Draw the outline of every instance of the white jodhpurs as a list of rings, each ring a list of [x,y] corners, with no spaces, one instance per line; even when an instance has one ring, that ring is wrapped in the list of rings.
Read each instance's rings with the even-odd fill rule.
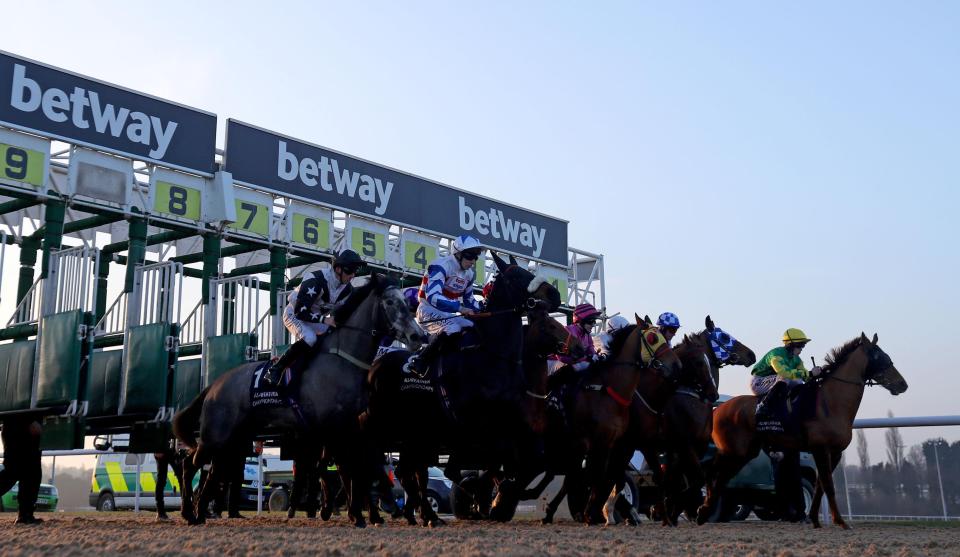
[[[461,332],[464,329],[473,326],[473,322],[462,316],[438,310],[425,302],[421,302],[417,308],[416,317],[417,321],[425,331],[431,335],[442,333],[449,335]]]
[[[310,346],[314,346],[318,338],[324,334],[329,330],[329,326],[323,323],[304,322],[296,318],[292,307],[288,305],[285,309],[283,315],[283,323],[295,340],[303,340]]]
[[[803,384],[803,380],[793,380],[783,379],[774,374],[772,375],[762,377],[758,376],[752,376],[750,383],[750,388],[754,395],[759,396],[763,396],[767,394],[776,382],[780,381],[786,383],[791,386]]]

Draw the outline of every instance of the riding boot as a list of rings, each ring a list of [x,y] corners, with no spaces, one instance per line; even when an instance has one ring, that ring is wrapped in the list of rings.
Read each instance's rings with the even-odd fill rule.
[[[278,386],[281,380],[283,372],[294,363],[309,352],[312,347],[301,339],[292,344],[287,350],[263,375],[260,382],[267,386]]]
[[[789,387],[787,383],[782,381],[777,381],[758,405],[756,413],[758,421],[765,419],[767,420],[780,418],[779,411],[789,391]]]
[[[442,332],[431,338],[430,342],[418,353],[411,357],[404,369],[421,376],[425,375],[428,369],[430,363],[440,350],[441,347],[449,337],[446,333]]]

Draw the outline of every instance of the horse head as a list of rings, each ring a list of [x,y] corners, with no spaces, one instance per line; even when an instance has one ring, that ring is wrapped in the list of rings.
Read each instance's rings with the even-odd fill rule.
[[[682,373],[677,383],[692,388],[697,391],[706,399],[711,402],[715,402],[719,397],[718,387],[714,373],[717,369],[709,355],[711,351],[709,341],[704,339],[702,334],[696,335],[687,335],[675,350],[683,365]]]
[[[495,254],[491,252],[491,256],[496,266],[498,271],[493,280],[493,285],[488,298],[487,308],[491,311],[514,309],[520,314],[539,309],[554,311],[561,305],[559,290],[544,279],[519,266],[515,258],[510,257],[510,264]]]
[[[861,333],[861,347],[866,351],[867,363],[863,373],[863,380],[867,383],[875,383],[880,385],[896,396],[906,391],[908,387],[907,382],[893,364],[892,360],[878,345],[878,336],[875,332],[872,340],[868,339],[865,334]]]
[[[549,354],[558,354],[567,355],[575,359],[581,359],[585,353],[585,348],[576,337],[571,334],[560,322],[550,316],[546,310],[537,310],[529,313],[528,318],[528,327],[524,339],[524,346],[540,357],[546,358]]]
[[[429,338],[417,322],[396,282],[381,274],[375,273],[367,277],[367,281],[358,287],[350,297],[334,313],[335,320],[350,327],[370,330],[371,335],[378,341],[388,336],[403,342],[416,351]],[[362,309],[369,306],[369,312]]]
[[[665,378],[671,381],[675,381],[679,378],[682,367],[679,357],[675,353],[658,328],[652,324],[649,318],[643,320],[635,313],[635,318],[637,326],[631,333],[635,340],[634,344],[636,352],[634,355],[635,361],[639,361],[643,366],[662,373]]]
[[[707,337],[714,354],[720,366],[727,365],[735,365],[750,366],[756,363],[757,359],[755,354],[752,350],[725,331],[716,326],[709,315],[705,319],[706,330],[700,335]]]

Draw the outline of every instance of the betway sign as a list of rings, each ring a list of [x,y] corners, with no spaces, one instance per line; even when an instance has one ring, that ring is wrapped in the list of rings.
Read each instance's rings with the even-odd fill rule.
[[[216,115],[185,107],[0,52],[0,124],[50,137],[109,151],[125,156],[204,174],[213,174],[216,134]]]
[[[225,164],[235,181],[351,212],[450,237],[467,234],[477,237],[486,245],[526,257],[567,266],[567,222],[470,193],[321,147],[290,138],[233,120],[228,120]]]

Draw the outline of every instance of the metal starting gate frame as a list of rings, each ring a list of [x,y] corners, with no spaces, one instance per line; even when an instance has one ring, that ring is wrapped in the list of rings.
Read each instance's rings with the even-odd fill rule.
[[[142,421],[148,407],[154,423],[164,423],[208,382],[233,365],[266,357],[288,338],[281,319],[287,296],[307,267],[332,261],[336,252],[349,247],[360,253],[371,270],[399,275],[406,285],[418,284],[429,260],[449,252],[453,231],[441,235],[434,223],[410,223],[363,207],[309,198],[268,184],[239,180],[224,170],[244,159],[235,136],[225,152],[215,147],[216,115],[126,90],[159,114],[180,122],[177,138],[185,144],[172,147],[159,159],[125,138],[70,135],[74,132],[22,120],[0,103],[0,146],[9,155],[0,160],[0,269],[5,259],[7,244],[19,246],[20,266],[15,309],[0,336],[0,386],[11,377],[2,358],[19,357],[14,366],[30,366],[30,410],[43,405],[37,392],[50,365],[40,362],[45,334],[51,341],[53,317],[73,310],[82,314],[75,329],[82,361],[77,394],[71,398],[65,414],[83,418],[87,413],[86,377],[94,368],[109,390],[97,404],[97,419],[114,417]],[[568,247],[566,265],[557,253],[532,261],[517,242],[514,255],[533,272],[543,275],[561,290],[566,313],[582,300],[604,307],[603,256]],[[326,149],[344,165],[365,162],[382,178],[405,181],[464,199],[480,212],[481,203],[530,221],[522,226],[552,226],[562,221]],[[99,94],[105,103],[121,88],[0,52],[0,59],[24,65],[31,76],[53,72]],[[108,290],[117,285],[112,263],[123,267],[123,287],[108,306]],[[478,288],[496,271],[487,257],[478,264]],[[0,398],[0,412],[23,407]],[[353,167],[357,179],[365,184],[375,179]],[[148,364],[164,369],[166,384],[160,371],[141,373]],[[164,351],[143,350],[147,338]],[[174,394],[156,408],[160,390],[170,394]],[[141,383],[157,390],[152,397]],[[32,360],[23,352],[32,345]],[[324,149],[300,142],[309,149]]]

